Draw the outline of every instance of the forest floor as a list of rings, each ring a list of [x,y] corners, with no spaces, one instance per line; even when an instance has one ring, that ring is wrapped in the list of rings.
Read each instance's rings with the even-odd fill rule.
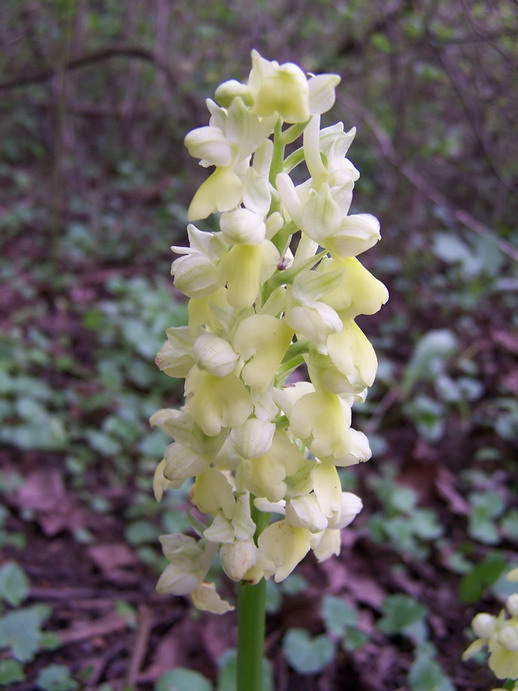
[[[156,506],[151,491],[152,474],[165,440],[147,428],[146,418],[156,409],[180,401],[179,384],[154,370],[153,354],[162,342],[165,326],[181,323],[186,310],[167,280],[168,257],[144,247],[139,259],[110,261],[75,228],[61,239],[54,260],[49,259],[49,242],[30,231],[12,233],[2,250],[0,295],[2,424],[0,457],[3,501],[0,540],[3,564],[14,563],[25,574],[27,588],[13,586],[0,576],[0,593],[4,600],[4,619],[0,621],[0,678],[11,689],[168,689],[167,670],[185,667],[202,673],[222,691],[232,689],[228,677],[236,635],[235,615],[201,615],[184,599],[159,596],[153,590],[163,562],[158,546],[158,534],[185,529],[185,493]],[[428,298],[422,281],[422,299],[407,306],[401,285],[391,286],[390,264],[382,267],[394,298],[370,330],[380,352],[380,383],[373,392],[371,407],[357,413],[358,424],[373,438],[374,459],[343,474],[344,484],[362,497],[365,510],[343,534],[342,554],[321,564],[309,556],[283,586],[269,587],[266,648],[277,691],[320,690],[380,691],[441,689],[486,690],[499,685],[482,661],[461,662],[461,654],[470,641],[468,626],[476,611],[498,612],[507,591],[503,576],[516,562],[518,512],[515,505],[516,465],[516,410],[509,401],[517,394],[516,358],[518,343],[505,302],[484,301],[465,323],[458,305],[445,306],[440,315],[432,298],[426,312],[420,311]],[[414,345],[433,329],[453,334],[457,342],[448,350],[435,342],[435,355],[419,365]],[[5,617],[38,612],[36,623],[15,622],[15,635],[6,639]],[[431,379],[440,375],[457,396],[441,396]],[[230,584],[216,571],[223,592],[235,599]],[[415,263],[408,284],[423,268]],[[400,315],[406,309],[413,329]]]

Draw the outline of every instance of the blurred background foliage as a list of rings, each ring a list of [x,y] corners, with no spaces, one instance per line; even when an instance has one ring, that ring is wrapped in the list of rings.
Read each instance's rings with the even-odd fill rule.
[[[383,689],[488,689],[492,679],[476,664],[462,665],[458,658],[468,639],[463,632],[481,602],[494,613],[508,589],[502,576],[516,561],[518,510],[515,503],[518,424],[518,184],[518,6],[515,0],[303,0],[202,2],[177,0],[3,0],[0,23],[0,455],[5,505],[0,513],[0,544],[8,562],[1,572],[0,684],[22,689],[124,688],[207,688],[205,678],[181,670],[191,665],[225,691],[231,688],[232,624],[210,644],[200,633],[200,623],[179,600],[172,602],[168,620],[163,602],[151,594],[161,562],[156,535],[185,528],[181,492],[156,506],[149,482],[166,440],[146,425],[151,412],[181,400],[180,384],[158,372],[152,362],[167,327],[185,322],[185,306],[169,280],[170,245],[184,241],[187,204],[205,174],[182,148],[186,132],[207,122],[206,100],[223,79],[247,77],[252,47],[269,59],[298,62],[306,71],[340,73],[337,104],[325,118],[359,128],[350,156],[363,175],[356,187],[354,210],[372,212],[382,220],[383,242],[368,255],[369,268],[388,285],[392,298],[381,314],[362,323],[380,355],[379,378],[366,404],[356,407],[356,421],[371,437],[376,460],[344,474],[343,483],[364,497],[364,515],[347,534],[343,560],[321,572],[313,563],[269,593],[271,619],[268,649],[279,688],[332,688]],[[79,582],[104,592],[107,611],[70,605],[83,597],[70,586]],[[100,644],[91,641],[92,622],[112,616]],[[136,641],[154,642],[162,656],[138,649]],[[205,653],[203,659],[189,648],[188,637]],[[69,586],[70,602],[55,595]]]

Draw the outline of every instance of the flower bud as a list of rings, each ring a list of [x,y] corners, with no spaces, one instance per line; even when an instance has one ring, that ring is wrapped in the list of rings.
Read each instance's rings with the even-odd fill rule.
[[[249,244],[260,244],[265,238],[265,224],[262,218],[252,211],[245,208],[239,208],[221,215],[220,222],[220,226],[224,235],[231,243],[236,244],[242,243]]]
[[[518,652],[518,626],[508,623],[510,624],[504,625],[498,634],[498,639],[501,644],[507,651],[514,652]]]
[[[239,454],[244,458],[257,458],[267,453],[271,447],[275,430],[275,423],[265,422],[255,418],[249,418],[244,425],[235,428],[231,430],[230,436]]]
[[[218,86],[215,93],[215,97],[218,103],[223,107],[228,108],[236,97],[240,97],[246,105],[251,106],[252,104],[252,96],[249,87],[235,80],[228,80]]]
[[[171,273],[174,277],[174,283],[175,287],[189,297],[194,297],[198,298],[206,296],[215,291],[219,286],[218,272],[214,264],[206,257],[200,254],[194,253],[180,257],[174,261],[171,269]]]
[[[342,322],[335,310],[323,302],[308,302],[302,305],[298,305],[288,309],[285,315],[285,321],[294,331],[302,335],[313,343],[324,343],[329,335],[342,329]]]
[[[197,338],[194,344],[192,354],[197,365],[201,369],[206,371],[215,376],[224,377],[232,373],[237,364],[239,357],[228,342],[210,333],[204,333]]]
[[[313,533],[320,533],[328,527],[327,517],[323,514],[317,498],[314,494],[309,494],[297,497],[287,502],[286,508],[286,519],[290,525],[299,528],[304,528]]]
[[[265,117],[277,113],[288,123],[305,122],[310,118],[309,105],[309,89],[306,76],[298,66],[292,63],[287,63],[276,66],[271,73],[262,80],[254,96],[253,111],[260,117]]]
[[[486,613],[479,613],[473,618],[471,626],[476,636],[484,640],[488,640],[492,634],[494,630],[495,624],[495,619],[493,616]]]
[[[514,593],[508,597],[506,603],[506,607],[511,616],[518,617],[518,593]]]
[[[357,214],[346,216],[341,223],[339,229],[326,239],[328,249],[333,253],[341,257],[355,257],[374,246],[380,240],[380,225],[378,219],[370,214]]]
[[[242,580],[246,572],[254,566],[257,556],[257,548],[252,538],[247,540],[237,540],[231,544],[223,544],[220,550],[220,555],[222,566],[226,574],[235,582]]]
[[[206,126],[197,128],[188,133],[185,139],[185,144],[191,156],[201,159],[211,165],[224,166],[229,166],[232,161],[232,153],[230,145],[223,133],[218,127]]]

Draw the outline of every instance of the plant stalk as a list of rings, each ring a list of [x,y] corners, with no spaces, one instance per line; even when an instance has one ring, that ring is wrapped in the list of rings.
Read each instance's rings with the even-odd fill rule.
[[[237,614],[238,624],[237,673],[237,691],[262,691],[263,659],[265,628],[266,581],[262,579],[255,585],[242,582],[239,586],[238,597],[238,610]],[[271,515],[258,511],[253,504],[253,499],[251,496],[252,516],[257,528],[254,538],[256,543],[261,532],[269,523]]]

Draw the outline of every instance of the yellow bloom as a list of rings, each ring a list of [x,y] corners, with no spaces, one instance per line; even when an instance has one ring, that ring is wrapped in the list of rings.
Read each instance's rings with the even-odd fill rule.
[[[244,309],[253,305],[257,298],[261,283],[267,280],[274,272],[280,259],[280,255],[274,245],[270,241],[266,240],[259,244],[239,244],[232,247],[219,263],[219,274],[221,282],[227,284],[227,299],[229,304],[236,309]]]
[[[266,314],[257,314],[244,319],[238,326],[232,342],[235,349],[246,362],[241,372],[241,378],[248,386],[262,390],[266,389],[271,382],[291,342],[293,330],[288,327],[285,321]]]
[[[310,532],[303,528],[293,527],[285,520],[280,520],[268,526],[261,534],[258,541],[259,551],[275,566],[274,579],[277,583],[284,580],[304,557],[310,549]]]
[[[186,391],[192,393],[187,402],[187,407],[190,413],[206,434],[210,436],[218,435],[224,427],[233,427],[242,425],[251,414],[253,409],[249,393],[240,379],[234,373],[224,377],[217,377],[205,372],[198,372],[190,374],[186,384]],[[194,388],[194,374],[196,374],[196,388]]]
[[[238,176],[231,168],[221,166],[216,169],[199,188],[193,198],[188,209],[188,217],[189,221],[194,221],[202,219],[217,211],[221,212],[228,211],[238,205],[242,201],[243,187],[242,182]]]

